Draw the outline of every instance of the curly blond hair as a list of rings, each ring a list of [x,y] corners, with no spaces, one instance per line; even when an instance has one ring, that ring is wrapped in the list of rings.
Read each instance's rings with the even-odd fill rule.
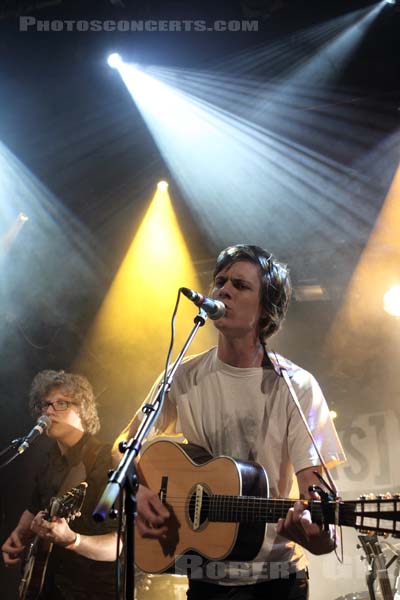
[[[41,414],[41,407],[42,403],[53,389],[62,388],[63,392],[72,399],[77,404],[84,429],[86,432],[93,435],[99,431],[100,427],[100,421],[98,416],[97,409],[92,386],[86,377],[79,375],[65,372],[65,371],[44,370],[38,373],[34,378],[31,385],[29,396],[29,404],[33,415],[37,416]]]

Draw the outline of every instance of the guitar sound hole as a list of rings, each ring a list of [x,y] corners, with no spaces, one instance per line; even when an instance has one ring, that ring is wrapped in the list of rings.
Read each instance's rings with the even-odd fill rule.
[[[197,529],[204,527],[208,520],[210,500],[210,495],[204,485],[201,503],[201,507],[199,517],[199,526],[195,528],[196,512],[196,487],[193,488],[189,494],[190,499],[188,505],[188,516],[190,523],[191,527]]]

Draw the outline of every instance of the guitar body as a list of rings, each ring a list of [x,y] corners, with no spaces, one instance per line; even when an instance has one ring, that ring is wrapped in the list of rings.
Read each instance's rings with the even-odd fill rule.
[[[187,444],[179,444],[169,441],[157,441],[148,446],[142,455],[138,465],[139,482],[157,492],[171,514],[168,524],[168,533],[166,539],[159,539],[142,538],[136,531],[135,538],[136,564],[143,572],[160,573],[174,569],[176,559],[183,555],[200,555],[207,560],[252,560],[257,554],[263,544],[266,522],[211,522],[204,516],[204,512],[200,511],[196,518],[196,499],[206,503],[208,494],[218,494],[230,496],[247,496],[268,497],[268,480],[265,470],[256,463],[240,461],[224,456],[213,458],[201,448]]]
[[[36,536],[30,545],[24,566],[24,571],[19,588],[19,600],[36,600],[40,594],[43,586],[48,562],[52,546],[44,540]]]

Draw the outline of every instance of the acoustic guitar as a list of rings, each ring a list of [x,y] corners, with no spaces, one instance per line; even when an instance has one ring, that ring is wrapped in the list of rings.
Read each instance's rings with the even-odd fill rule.
[[[19,587],[19,600],[36,600],[42,590],[44,582],[49,558],[53,545],[45,540],[36,535],[29,545],[23,567],[22,576]],[[47,509],[45,518],[49,521],[54,517],[64,518],[69,521],[79,516],[85,498],[87,486],[87,482],[82,482],[62,496],[52,498]]]
[[[160,573],[179,569],[179,560],[183,555],[194,554],[212,561],[232,560],[239,561],[251,561],[258,553],[264,540],[266,525],[284,517],[296,500],[269,498],[268,478],[264,469],[257,463],[237,460],[224,456],[213,459],[200,447],[163,440],[154,442],[145,449],[138,464],[138,471],[140,483],[158,492],[161,500],[167,507],[170,513],[167,536],[161,539],[143,538],[136,531],[135,538],[136,567],[147,573]],[[373,531],[379,534],[400,534],[398,527],[400,498],[396,496],[392,498],[382,497],[362,497],[354,501],[333,501],[309,500],[305,501],[313,522],[324,524],[334,524],[353,527],[362,531]]]

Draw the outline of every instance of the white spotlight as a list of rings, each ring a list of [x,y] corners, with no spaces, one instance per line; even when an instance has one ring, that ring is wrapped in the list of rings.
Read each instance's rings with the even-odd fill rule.
[[[27,215],[26,215],[22,212],[20,212],[18,216],[18,221],[22,223],[24,223],[28,221],[29,219]]]
[[[158,182],[157,187],[160,192],[166,192],[168,189],[168,182],[164,180]]]
[[[386,0],[386,3],[389,4],[394,5],[396,4],[396,0]]]
[[[121,56],[117,53],[112,53],[108,58],[107,60],[108,64],[111,68],[117,69],[121,66],[123,62]]]
[[[396,285],[386,292],[384,296],[384,310],[388,313],[393,316],[400,317],[400,285]]]

